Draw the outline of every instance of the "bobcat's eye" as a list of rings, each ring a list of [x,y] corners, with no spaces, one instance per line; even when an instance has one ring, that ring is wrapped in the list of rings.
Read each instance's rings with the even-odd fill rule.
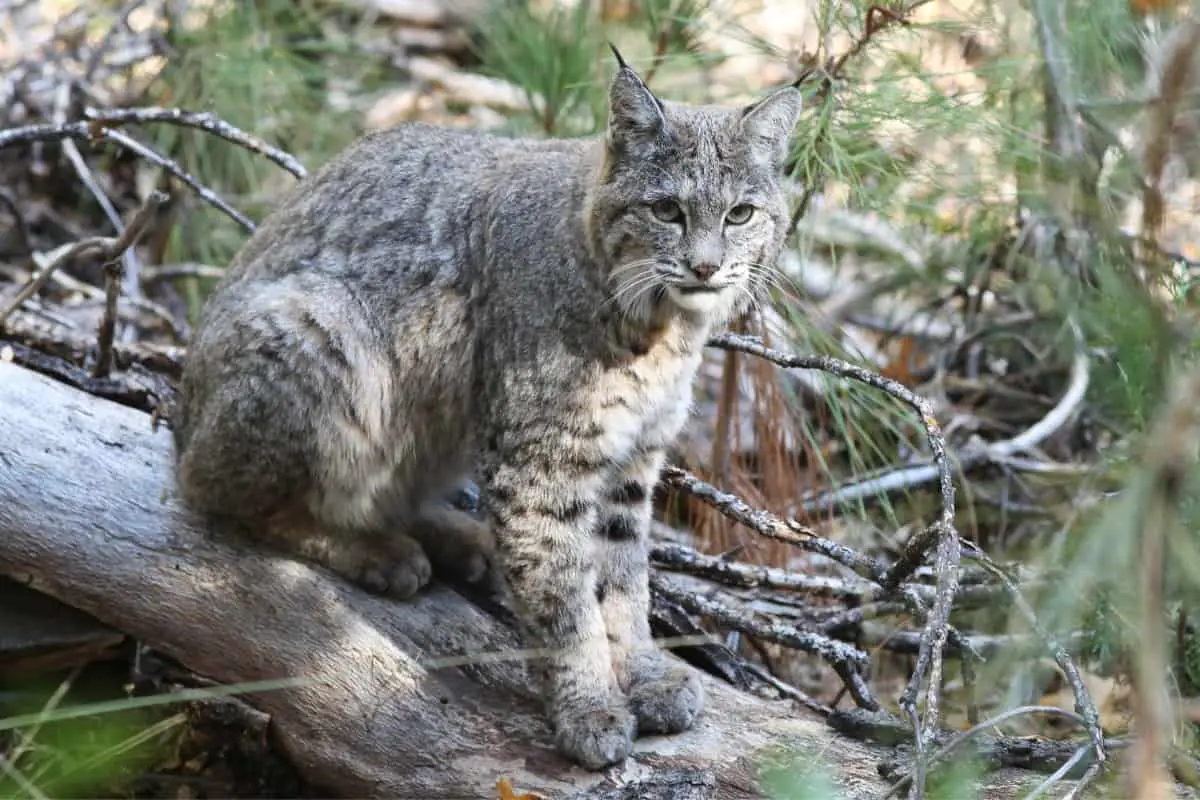
[[[685,217],[682,209],[676,201],[668,199],[653,202],[650,207],[652,213],[658,220],[668,223],[681,223]]]
[[[750,220],[756,210],[752,205],[746,204],[740,204],[730,209],[726,216],[726,223],[733,225],[740,225],[744,224]]]

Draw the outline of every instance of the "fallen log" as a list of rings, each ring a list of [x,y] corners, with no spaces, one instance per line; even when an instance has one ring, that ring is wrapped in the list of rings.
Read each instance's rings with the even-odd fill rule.
[[[802,764],[824,763],[848,799],[879,796],[886,787],[875,767],[886,751],[836,734],[819,719],[785,702],[768,702],[706,677],[708,704],[696,728],[682,736],[643,738],[628,763],[596,775],[571,766],[557,755],[524,662],[482,657],[520,647],[510,628],[456,591],[436,583],[411,602],[399,603],[368,595],[321,570],[211,535],[172,499],[170,434],[141,412],[84,393],[11,363],[0,361],[0,571],[164,652],[197,673],[225,684],[305,675],[304,686],[249,695],[244,700],[270,715],[272,734],[304,778],[326,793],[357,797],[495,798],[497,779],[509,777],[515,790],[553,797],[749,798],[763,796],[759,776],[764,757],[788,751]],[[1008,769],[987,777],[987,797],[1007,797],[1031,775]],[[471,663],[438,667],[437,658],[479,654]]]

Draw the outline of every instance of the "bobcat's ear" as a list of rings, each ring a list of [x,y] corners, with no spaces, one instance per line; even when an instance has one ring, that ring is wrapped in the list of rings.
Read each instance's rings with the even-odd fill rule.
[[[752,142],[752,146],[773,162],[781,164],[786,156],[790,136],[798,121],[802,103],[802,94],[795,86],[789,86],[775,92],[743,110],[739,123],[742,132]]]
[[[662,104],[651,92],[644,82],[626,62],[614,46],[609,44],[618,64],[618,70],[610,86],[609,103],[608,144],[616,153],[635,155],[649,151],[660,141],[667,129],[667,122]]]

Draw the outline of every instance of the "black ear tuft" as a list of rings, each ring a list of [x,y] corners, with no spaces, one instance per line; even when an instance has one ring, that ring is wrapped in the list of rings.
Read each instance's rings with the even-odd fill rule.
[[[631,69],[621,54],[613,43],[609,40],[608,44],[618,64],[618,69]]]
[[[654,150],[663,139],[667,131],[666,113],[662,103],[653,94],[639,75],[624,60],[617,49],[609,43],[619,67],[610,87],[608,141],[614,152],[635,157],[647,155]]]

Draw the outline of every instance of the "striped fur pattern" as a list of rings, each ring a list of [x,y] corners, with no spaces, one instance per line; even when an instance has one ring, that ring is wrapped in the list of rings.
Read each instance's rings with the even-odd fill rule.
[[[704,340],[759,296],[785,235],[788,214],[781,184],[782,160],[800,109],[799,91],[787,87],[746,108],[692,106],[659,100],[623,62],[611,84],[609,129],[594,139],[536,141],[412,123],[366,136],[296,187],[244,246],[207,302],[192,344],[174,422],[177,485],[184,503],[225,529],[241,531],[332,569],[370,590],[405,599],[421,589],[436,567],[470,581],[495,573],[503,580],[530,646],[554,648],[542,665],[547,711],[561,752],[590,770],[624,760],[636,735],[689,729],[704,703],[695,675],[669,662],[650,640],[647,539],[653,489],[667,449],[685,421]],[[446,500],[467,474],[481,476],[485,520],[460,512]]]

